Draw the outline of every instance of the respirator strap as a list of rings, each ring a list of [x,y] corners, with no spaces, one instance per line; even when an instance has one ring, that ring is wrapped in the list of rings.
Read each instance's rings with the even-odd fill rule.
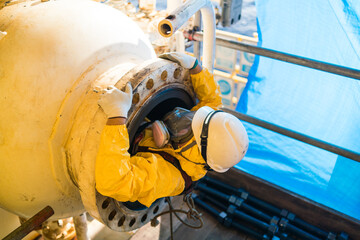
[[[201,154],[203,158],[205,160],[206,166],[207,164],[207,141],[209,130],[209,124],[211,119],[215,114],[219,112],[224,112],[220,110],[216,110],[218,111],[213,111],[211,112],[205,117],[202,129],[201,136],[200,134],[201,142]]]

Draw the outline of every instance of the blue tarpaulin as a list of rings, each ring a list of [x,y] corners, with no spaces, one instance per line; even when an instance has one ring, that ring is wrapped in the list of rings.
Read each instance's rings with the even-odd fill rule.
[[[348,149],[360,153],[360,81],[263,57],[257,57],[251,70],[248,83],[237,107],[238,111]],[[360,163],[351,160],[267,130],[245,123],[250,138],[250,148],[245,158],[236,166],[247,172],[360,220]],[[360,5],[357,1],[337,0],[295,0],[291,1],[279,0],[256,0],[259,40],[259,45],[263,47],[356,69],[360,69]]]

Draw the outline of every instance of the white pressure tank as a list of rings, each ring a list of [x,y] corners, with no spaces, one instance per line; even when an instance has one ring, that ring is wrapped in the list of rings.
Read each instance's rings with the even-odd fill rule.
[[[54,219],[70,217],[85,211],[84,204],[94,208],[95,190],[91,189],[92,196],[81,199],[82,192],[88,191],[89,181],[94,189],[93,169],[99,135],[106,120],[105,115],[97,105],[100,89],[110,84],[114,84],[130,69],[146,60],[155,59],[155,52],[146,37],[134,22],[117,10],[103,4],[87,0],[59,0],[39,1],[11,1],[0,10],[0,186],[0,207],[25,218],[30,217],[49,204],[55,211]],[[87,159],[91,159],[91,164],[87,165]],[[126,84],[120,83],[119,88]]]

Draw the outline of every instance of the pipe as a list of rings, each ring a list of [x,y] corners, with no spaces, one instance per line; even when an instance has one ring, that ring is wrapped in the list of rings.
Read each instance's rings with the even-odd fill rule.
[[[269,226],[268,224],[249,215],[245,213],[235,210],[233,214],[239,218],[251,224],[252,224],[265,231],[269,228]],[[227,206],[213,198],[209,196],[205,195],[203,197],[208,201],[218,207],[223,210],[227,210]]]
[[[249,196],[248,198],[249,202],[250,202],[255,205],[273,214],[280,216],[281,214],[281,209],[278,208],[268,203],[256,198],[252,196]]]
[[[183,34],[181,33],[183,32],[177,32],[174,34],[175,40],[175,50],[176,52],[185,53],[185,39]],[[167,7],[166,11],[169,13],[173,12],[175,9],[182,5],[182,0],[167,0]]]
[[[212,215],[215,217],[219,217],[220,211],[218,211],[214,208],[213,208],[209,205],[204,202],[197,197],[194,197],[193,199],[195,203],[195,204],[199,205],[202,208],[206,210]]]
[[[217,189],[225,191],[230,194],[235,194],[241,197],[241,194],[246,192],[240,189],[234,187],[212,178],[205,176],[203,179],[206,183],[211,185]],[[328,237],[328,233],[308,223],[297,217],[294,217],[293,221],[289,219],[294,225],[303,229],[319,237],[324,238]],[[278,208],[255,197],[248,195],[246,199],[249,203],[253,204],[275,215],[280,216],[284,216],[281,214],[282,210]],[[247,206],[244,202],[241,206],[242,208],[243,206],[245,211],[252,213],[252,215],[256,216],[265,221],[268,222],[267,213],[264,217],[256,214],[260,214],[252,211],[251,206]]]
[[[256,217],[265,222],[270,223],[270,222],[272,218],[268,215],[257,209],[245,203],[244,203],[239,207],[242,209],[246,212]]]
[[[185,53],[185,40],[184,35],[180,32],[176,32],[174,36],[175,36],[175,48],[176,52]]]
[[[290,221],[284,218],[283,217],[279,224],[281,228],[285,231],[287,230],[292,233],[296,235],[302,239],[315,240],[321,240],[312,234],[305,231],[288,222]],[[243,212],[238,210],[235,208],[232,214],[237,218],[241,219],[263,230],[267,230],[270,228],[270,224],[264,222]],[[220,192],[214,189],[212,189],[203,184],[198,184],[198,189],[215,197],[217,197],[223,200],[227,200],[232,204],[230,200],[232,196],[227,195]],[[206,195],[205,198],[210,201],[221,209],[223,210],[230,209],[225,207],[225,205],[212,197]],[[268,221],[269,216],[259,211],[256,212],[256,217],[265,217]],[[257,214],[262,213],[259,215]]]
[[[269,215],[262,212],[263,211],[258,210],[255,208],[249,205],[244,202],[242,202],[240,206],[238,206],[239,209],[243,209],[246,212],[260,219],[261,220],[267,222],[265,223],[270,223],[271,219],[272,219]],[[206,199],[208,199],[210,202],[211,200],[211,198],[206,195],[202,197]],[[225,207],[219,206],[221,208],[225,209]],[[208,191],[206,190],[202,189],[205,191]]]
[[[213,189],[208,187],[205,185],[201,183],[200,182],[197,186],[197,190],[198,189],[216,197],[224,201],[228,202],[230,197],[230,196]]]
[[[294,220],[291,221],[294,225],[299,227],[319,237],[323,238],[327,238],[329,234],[321,229],[317,228],[318,227],[313,226],[299,218],[295,217]]]
[[[221,192],[211,188],[201,183],[200,182],[197,186],[198,189],[221,199],[228,202],[231,202],[230,198],[234,195],[227,195]],[[242,207],[247,210],[247,211],[257,215],[259,217],[267,221],[268,223],[271,219],[271,217],[255,209],[247,204],[243,203],[238,207]],[[251,202],[256,202],[262,204],[259,206],[265,206],[266,208],[269,207],[272,209],[278,209],[262,201],[248,195],[247,199]],[[231,190],[230,194],[235,193],[233,194],[238,195],[239,191],[234,192],[232,191]],[[222,184],[219,186],[224,186],[223,190],[224,189],[226,189],[224,185],[226,184]],[[209,181],[209,180],[208,176],[205,181]],[[280,214],[281,210],[280,210],[276,213]],[[234,200],[232,201],[236,201],[238,200]],[[241,199],[243,198],[238,198]]]
[[[214,208],[209,205],[203,201],[199,199],[199,197],[192,198],[196,204],[202,208],[206,210],[220,221],[222,224],[231,226],[243,232],[248,235],[255,237],[257,239],[263,239],[263,236],[257,232],[240,224],[235,221],[228,219],[226,213],[218,211]]]
[[[230,185],[226,184],[222,182],[209,177],[210,176],[204,176],[206,177],[202,178],[202,181],[204,181],[208,184],[212,185],[216,188],[220,190],[224,191],[231,194],[240,194],[245,191],[243,191],[240,189],[238,189]]]
[[[239,119],[272,131],[289,137],[311,145],[339,155],[348,158],[357,162],[360,162],[360,154],[344,148],[331,144],[327,142],[316,139],[294,131],[279,126],[244,114],[226,108],[222,108],[222,110],[233,115]]]
[[[281,220],[280,222],[281,227],[285,232],[287,231],[295,235],[296,236],[300,237],[301,239],[314,240],[320,240],[322,239],[318,238],[311,234],[306,232],[303,230],[289,223],[282,225]]]
[[[167,12],[171,12],[173,11],[182,4],[182,0],[167,0]]]
[[[281,214],[281,209],[280,209],[257,198],[250,195],[245,191],[234,187],[214,179],[207,176],[206,175],[203,179],[206,183],[211,185],[220,190],[221,190],[225,191],[230,194],[234,194],[240,197],[243,193],[247,194],[246,201],[250,201],[248,202],[256,205],[272,213],[273,214],[280,216]]]
[[[349,77],[360,81],[360,72],[359,70],[338,65],[328,63],[294,55],[268,49],[234,41],[219,37],[216,37],[216,44],[222,46],[254,54],[266,57],[307,67],[318,70],[335,74],[342,76]],[[199,41],[204,41],[204,34],[201,32],[184,32],[184,36],[190,40]]]
[[[214,57],[215,47],[215,15],[214,10],[212,4],[210,0],[189,0],[181,6],[176,9],[168,16],[159,23],[158,28],[159,33],[164,37],[169,37],[173,35],[185,22],[199,10],[201,11],[201,14],[204,25],[204,31],[203,62],[203,66],[212,72],[213,68]]]
[[[201,55],[200,51],[201,49],[201,42],[197,41],[195,41],[193,47],[193,51],[194,55],[200,63],[201,59],[200,57]],[[199,11],[197,12],[196,13],[194,19],[194,29],[201,29],[201,12]]]
[[[76,238],[79,240],[90,240],[87,233],[88,230],[87,225],[86,214],[84,213],[74,217],[73,218],[76,234]]]
[[[44,222],[54,214],[54,210],[49,206],[47,206],[39,212],[29,219],[22,224],[12,232],[4,238],[2,239],[5,240],[20,240],[22,239],[32,231],[36,229],[41,226],[43,222]]]

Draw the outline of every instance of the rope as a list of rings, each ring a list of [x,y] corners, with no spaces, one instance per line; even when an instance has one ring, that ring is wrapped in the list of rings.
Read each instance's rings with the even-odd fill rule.
[[[188,193],[188,194],[184,196],[183,200],[186,204],[189,209],[190,210],[186,211],[181,209],[174,209],[172,205],[170,197],[166,197],[166,200],[168,204],[169,208],[169,210],[163,212],[158,214],[151,220],[151,224],[152,226],[156,226],[157,220],[157,218],[161,216],[166,214],[170,214],[170,224],[171,240],[173,240],[173,223],[172,216],[173,212],[174,214],[179,221],[186,226],[194,229],[198,229],[202,227],[203,227],[203,221],[201,213],[200,213],[196,210],[194,202],[192,198],[192,193]],[[178,213],[182,213],[187,215],[187,219],[200,222],[196,225],[193,225],[181,219],[178,215]]]

